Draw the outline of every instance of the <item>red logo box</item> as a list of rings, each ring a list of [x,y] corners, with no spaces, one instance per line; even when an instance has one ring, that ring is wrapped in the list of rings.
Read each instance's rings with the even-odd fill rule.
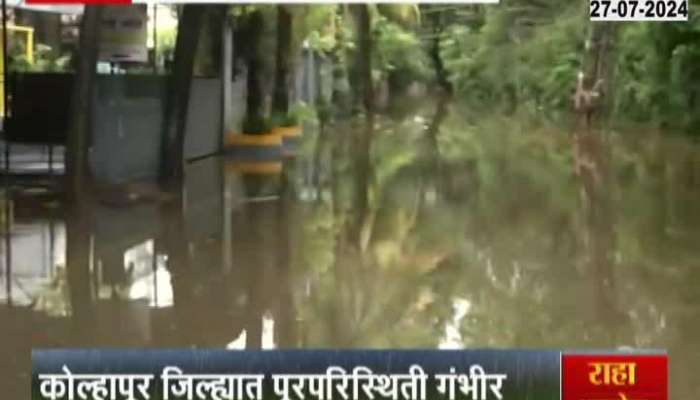
[[[668,356],[664,355],[582,354],[563,354],[562,359],[562,400],[668,400]]]

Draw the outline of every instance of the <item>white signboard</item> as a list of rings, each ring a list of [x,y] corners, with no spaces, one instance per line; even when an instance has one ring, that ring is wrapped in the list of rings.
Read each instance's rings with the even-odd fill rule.
[[[101,27],[99,60],[111,62],[148,62],[147,40],[148,36],[148,22],[147,7],[143,5],[133,5],[129,6],[120,5],[116,6],[103,6]]]

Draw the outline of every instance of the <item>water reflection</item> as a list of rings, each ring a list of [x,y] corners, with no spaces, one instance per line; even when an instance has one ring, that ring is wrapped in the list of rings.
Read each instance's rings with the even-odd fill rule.
[[[130,205],[95,201],[65,210],[49,194],[12,187],[13,218],[3,218],[3,226],[11,225],[11,235],[3,233],[0,358],[0,387],[7,388],[8,398],[27,398],[30,348],[57,346],[212,347],[222,348],[333,347],[659,347],[671,350],[673,398],[686,398],[700,391],[692,376],[694,363],[700,362],[700,341],[696,338],[700,317],[700,151],[697,144],[674,134],[564,132],[536,125],[523,132],[522,124],[496,118],[468,122],[456,106],[440,100],[415,115],[326,126],[322,135],[308,130],[299,159],[288,161],[281,176],[240,174],[224,160],[210,159],[190,165],[182,196]]]

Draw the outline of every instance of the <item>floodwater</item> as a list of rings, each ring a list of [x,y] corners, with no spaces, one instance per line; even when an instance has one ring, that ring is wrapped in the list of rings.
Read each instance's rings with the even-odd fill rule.
[[[684,136],[636,129],[585,133],[498,118],[471,121],[455,106],[442,103],[402,118],[376,117],[371,126],[362,122],[308,129],[296,159],[287,161],[282,175],[252,175],[225,159],[213,158],[189,164],[182,197],[149,196],[142,201],[127,202],[98,196],[76,209],[63,206],[51,192],[18,183],[2,200],[11,206],[10,235],[3,234],[0,292],[0,383],[3,399],[29,398],[30,349],[44,347],[196,347],[237,349],[252,348],[471,348],[475,347],[578,348],[661,348],[670,351],[672,399],[695,399],[700,392],[697,370],[700,356],[700,145]]]

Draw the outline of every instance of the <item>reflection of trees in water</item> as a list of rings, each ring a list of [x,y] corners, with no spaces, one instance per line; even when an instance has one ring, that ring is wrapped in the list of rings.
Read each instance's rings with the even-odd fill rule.
[[[354,157],[354,172],[355,183],[354,190],[355,194],[354,203],[352,208],[355,214],[355,220],[350,235],[355,243],[360,246],[362,231],[367,219],[370,205],[370,186],[372,182],[372,167],[371,160],[372,142],[374,134],[374,127],[375,119],[374,115],[371,111],[367,113],[364,126],[357,129],[355,138],[353,151]]]
[[[359,248],[347,244],[347,205],[357,206],[345,189],[347,182],[359,182],[353,171],[342,168],[352,156],[339,151],[333,154],[332,196],[309,211],[304,250],[314,270],[311,296],[299,306],[314,330],[308,342],[346,346],[437,345],[444,333],[445,325],[454,319],[455,300],[468,304],[466,315],[459,322],[460,338],[465,345],[594,347],[639,346],[663,343],[669,311],[658,283],[660,267],[654,266],[649,276],[634,263],[651,250],[645,246],[629,248],[630,239],[640,239],[639,227],[629,221],[651,221],[656,206],[648,205],[631,215],[619,202],[620,191],[631,196],[648,181],[643,177],[629,182],[620,165],[639,152],[619,141],[606,144],[581,135],[573,148],[565,135],[543,129],[514,135],[512,126],[502,121],[472,126],[446,118],[435,141],[425,136],[435,124],[429,121],[414,131],[407,123],[384,128],[380,117],[373,138],[371,164],[374,180],[365,215],[365,245]],[[473,167],[472,184],[464,183],[469,201],[458,201],[442,188],[431,187],[438,160],[458,178],[466,176],[458,167],[468,159]],[[573,179],[571,155],[578,158],[580,176]],[[610,163],[608,152],[616,153]]]
[[[275,317],[276,326],[275,331],[275,342],[279,348],[291,348],[299,345],[299,331],[292,282],[292,259],[295,253],[295,243],[293,239],[296,233],[295,227],[297,226],[295,207],[296,194],[294,185],[289,175],[293,175],[294,167],[288,175],[283,178],[280,200],[277,204],[277,218],[279,239],[276,246],[276,273],[273,279],[275,286],[274,292],[278,292],[276,303],[272,308],[272,312]]]
[[[365,242],[357,247],[350,232],[357,210],[354,137],[331,125],[332,139],[323,151],[332,153],[328,195],[313,204],[296,204],[294,190],[283,191],[280,202],[248,202],[233,214],[233,242],[221,244],[188,236],[181,201],[164,205],[158,248],[168,256],[176,306],[149,311],[153,333],[144,346],[224,346],[245,330],[251,347],[261,347],[262,316],[271,315],[275,323],[275,341],[279,347],[308,346],[374,347],[437,346],[445,335],[446,324],[453,323],[463,346],[605,347],[623,345],[670,348],[683,367],[698,361],[694,334],[698,328],[697,224],[692,221],[698,208],[699,191],[688,186],[693,174],[684,170],[693,151],[651,144],[650,156],[615,136],[608,143],[580,135],[573,148],[565,136],[536,130],[515,136],[506,125],[471,126],[448,115],[442,122],[388,125],[379,117],[372,138],[372,156],[362,164],[371,169],[364,215]],[[86,338],[91,315],[127,322],[128,316],[102,306],[90,294],[90,269],[85,267],[89,241],[75,219],[69,227],[69,296],[77,308],[76,320],[36,341],[66,343],[124,343],[129,341],[98,330],[94,339]],[[465,200],[449,196],[450,188],[441,187],[436,162],[452,172],[456,180],[465,176],[458,166],[468,160],[474,162],[473,181],[479,184],[459,183],[459,190],[469,194]],[[220,269],[219,251],[208,250],[222,245],[231,246],[234,268],[228,273]],[[673,371],[674,383],[684,393],[693,393],[688,373]],[[455,302],[467,304],[464,317],[455,322]],[[579,165],[579,177],[572,176],[572,156]],[[293,190],[292,181],[281,179],[282,186]],[[21,320],[0,315],[1,322]],[[29,334],[22,347],[29,348]]]
[[[447,116],[448,106],[448,98],[442,95],[437,101],[436,110],[434,116],[426,129],[426,138],[427,142],[426,149],[428,161],[428,168],[425,169],[428,174],[434,174],[437,178],[433,184],[438,188],[444,188],[449,181],[447,176],[443,176],[446,172],[443,166],[443,162],[440,151],[438,137],[441,126]],[[441,85],[445,84],[444,77],[438,76]],[[430,180],[430,177],[425,178]]]
[[[91,281],[91,262],[90,253],[91,235],[88,199],[75,200],[74,206],[68,206],[66,222],[66,251],[67,277],[69,289],[73,329],[71,337],[76,345],[85,346],[94,342],[93,332],[91,328],[95,326],[95,314]]]
[[[375,121],[356,132],[360,141],[364,138],[373,141],[371,158],[368,151],[358,154],[358,149],[367,148],[367,143],[355,143],[349,155],[342,152],[343,146],[333,146],[330,202],[318,204],[312,211],[311,218],[319,218],[311,223],[315,226],[313,244],[323,246],[328,255],[314,252],[315,259],[325,261],[317,267],[321,274],[307,306],[318,310],[306,312],[319,324],[319,319],[328,321],[327,330],[316,329],[310,342],[327,343],[344,347],[366,345],[397,345],[411,335],[417,345],[435,335],[432,329],[427,334],[421,326],[429,326],[413,319],[416,308],[423,309],[425,305],[425,291],[420,289],[423,272],[431,267],[422,267],[421,263],[432,264],[443,257],[441,250],[432,255],[429,249],[422,257],[414,250],[412,241],[422,232],[414,232],[422,202],[429,188],[423,181],[434,178],[427,171],[425,159],[417,149],[398,148],[392,142],[397,138],[384,138],[384,133],[374,129]],[[412,142],[426,144],[422,125],[415,133],[408,133]],[[354,182],[350,202],[346,197],[348,192],[343,190],[346,180]],[[342,167],[346,158],[352,159],[354,168],[347,170]],[[438,133],[440,121],[433,125],[430,135]],[[436,120],[444,118],[438,111]],[[419,159],[418,167],[411,165]]]
[[[267,313],[271,314],[275,324],[274,340],[276,345],[282,347],[294,347],[298,344],[297,333],[297,320],[291,286],[291,272],[290,261],[293,254],[293,220],[295,196],[294,181],[288,177],[294,174],[286,171],[281,178],[281,188],[278,200],[271,201],[249,202],[234,213],[233,225],[233,277],[240,282],[238,285],[245,300],[244,327],[246,334],[246,348],[261,348],[263,332],[262,318]],[[291,163],[288,168],[293,170]]]
[[[610,345],[615,345],[621,333],[622,337],[626,337],[624,330],[629,328],[629,318],[621,311],[616,298],[618,290],[614,269],[615,263],[614,254],[617,250],[617,243],[614,227],[616,216],[613,209],[613,205],[610,164],[610,151],[600,132],[577,132],[574,137],[574,147],[575,173],[580,183],[580,190],[582,225],[581,239],[585,255],[584,262],[585,274],[591,277],[598,318],[601,330],[610,335]]]
[[[149,308],[147,300],[130,298],[128,277],[124,276],[124,255],[105,243],[105,250],[95,255],[102,264],[101,284],[118,286],[126,291],[105,300],[98,295],[98,272],[93,267],[93,235],[88,215],[90,207],[86,204],[67,213],[67,264],[65,276],[59,275],[49,290],[54,297],[64,295],[70,300],[67,330],[52,329],[50,334],[32,337],[42,343],[52,340],[77,346],[94,345],[122,346],[126,345],[179,347],[186,346],[224,347],[247,328],[251,347],[260,347],[262,315],[269,310],[276,322],[276,343],[282,346],[296,346],[294,303],[290,286],[291,274],[290,263],[292,240],[290,220],[294,193],[290,188],[284,201],[252,206],[233,221],[237,239],[235,258],[237,269],[228,275],[222,267],[221,252],[222,241],[218,239],[195,237],[185,219],[182,197],[160,205],[160,232],[156,251],[167,256],[167,274],[152,274],[153,279],[170,279],[174,303],[172,307]],[[56,326],[62,320],[53,318],[48,326]]]
[[[173,324],[176,330],[169,335],[161,338],[166,343],[183,345],[192,344],[193,338],[189,337],[188,333],[193,331],[190,327],[200,323],[192,317],[196,314],[192,308],[195,304],[194,291],[199,275],[191,261],[190,243],[187,237],[183,198],[179,195],[178,198],[161,206],[161,232],[163,248],[167,255],[167,268],[170,274],[173,297]]]

